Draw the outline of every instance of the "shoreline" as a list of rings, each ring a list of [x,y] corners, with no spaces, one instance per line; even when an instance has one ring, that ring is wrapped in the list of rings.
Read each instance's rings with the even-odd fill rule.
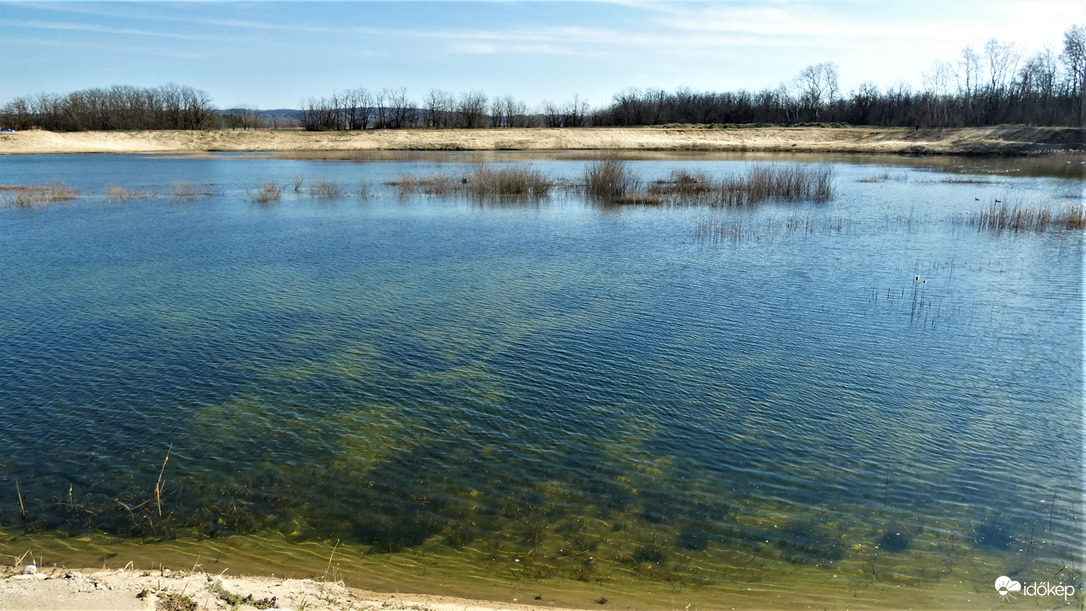
[[[119,153],[252,153],[404,151],[550,151],[773,152],[977,156],[1010,156],[1043,155],[1086,150],[1086,130],[1081,128],[1009,126],[924,129],[857,127],[744,127],[713,129],[697,126],[671,127],[595,128],[526,128],[369,130],[360,132],[312,132],[279,130],[183,131],[56,132],[36,130],[0,134],[0,155]]]
[[[342,581],[284,578],[272,576],[230,575],[226,571],[216,574],[199,571],[144,570],[133,568],[130,563],[125,568],[108,569],[20,566],[0,568],[0,608],[12,611],[59,611],[69,609],[127,611],[147,611],[159,609],[190,609],[214,611],[221,609],[305,609],[309,611],[355,611],[385,609],[429,611],[538,611],[557,607],[421,594],[384,593],[346,586]]]

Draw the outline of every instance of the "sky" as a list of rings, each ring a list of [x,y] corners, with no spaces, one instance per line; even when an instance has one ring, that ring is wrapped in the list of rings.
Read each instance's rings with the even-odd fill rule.
[[[18,96],[118,85],[149,86],[176,83],[207,91],[216,107],[297,108],[308,98],[360,87],[372,90],[404,88],[418,102],[433,88],[457,93],[478,89],[491,96],[511,95],[534,107],[546,101],[562,104],[576,96],[596,107],[609,103],[615,93],[630,87],[711,91],[761,90],[789,82],[806,66],[828,61],[837,63],[843,93],[866,81],[884,88],[905,82],[918,89],[936,61],[957,62],[967,44],[979,52],[990,38],[1012,43],[1027,56],[1046,47],[1058,54],[1064,33],[1072,25],[1086,23],[1086,0],[723,0],[714,2],[578,1],[307,2],[0,2],[0,105]]]

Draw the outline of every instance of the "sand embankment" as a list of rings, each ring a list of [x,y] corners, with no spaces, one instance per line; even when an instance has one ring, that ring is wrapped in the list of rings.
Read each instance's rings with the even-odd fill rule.
[[[159,609],[181,610],[188,609],[215,611],[222,609],[305,609],[309,611],[355,611],[383,609],[442,611],[534,611],[551,608],[524,604],[469,600],[440,596],[378,593],[346,587],[341,583],[316,581],[309,579],[279,579],[272,577],[248,577],[157,570],[117,569],[112,570],[45,568],[31,572],[24,567],[0,569],[0,608],[9,611],[57,611],[66,610],[153,611]]]
[[[1015,126],[1000,126],[984,128],[939,129],[782,127],[716,129],[647,127],[611,128],[449,129],[368,130],[363,132],[313,132],[274,130],[234,131],[164,131],[59,133],[36,130],[0,134],[0,154],[245,152],[466,150],[485,151],[516,150],[625,150],[749,152],[809,152],[881,154],[1022,155],[1086,149],[1086,130],[1075,128],[1050,128]]]

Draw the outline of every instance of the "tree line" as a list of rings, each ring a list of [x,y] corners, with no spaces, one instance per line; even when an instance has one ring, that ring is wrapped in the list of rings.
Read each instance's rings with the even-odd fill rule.
[[[303,101],[296,126],[312,131],[420,128],[633,126],[677,124],[778,124],[783,125],[835,123],[886,126],[962,127],[1015,123],[1038,125],[1082,125],[1086,95],[1086,26],[1071,26],[1064,34],[1060,53],[1047,49],[1027,56],[1014,45],[991,39],[979,51],[967,46],[955,61],[939,61],[923,74],[923,87],[916,91],[906,82],[883,89],[867,81],[846,94],[840,90],[837,64],[829,61],[807,66],[790,81],[755,92],[745,91],[704,92],[683,88],[672,91],[630,88],[615,94],[609,104],[595,109],[577,96],[563,103],[544,102],[534,108],[510,95],[491,97],[478,90],[456,93],[431,88],[420,101],[410,97],[406,88],[371,90],[359,88]],[[247,129],[285,126],[270,125],[251,109],[220,113],[212,108],[207,93],[173,84],[155,88],[117,87],[17,98],[0,109],[0,119],[7,128],[24,129],[35,127],[59,131],[149,129]]]
[[[55,131],[115,130],[199,130],[219,127],[221,120],[207,93],[187,86],[170,84],[159,87],[145,88],[122,86],[82,90],[64,95],[46,94],[17,98],[0,109],[0,120],[6,128],[27,129],[34,127]]]

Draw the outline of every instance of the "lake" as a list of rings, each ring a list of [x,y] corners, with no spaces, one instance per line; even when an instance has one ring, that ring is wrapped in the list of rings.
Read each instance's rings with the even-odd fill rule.
[[[79,199],[37,207],[0,206],[0,557],[8,564],[27,553],[45,564],[190,568],[336,579],[375,589],[457,594],[519,602],[609,608],[1002,606],[995,579],[1070,585],[1083,592],[1083,231],[1056,227],[1000,231],[969,221],[997,204],[1062,212],[1083,202],[1082,178],[1015,170],[1015,162],[722,155],[642,156],[628,163],[648,183],[678,169],[723,177],[759,167],[832,167],[835,196],[830,202],[772,202],[746,207],[609,205],[588,199],[578,188],[589,155],[417,153],[332,162],[253,156],[0,156],[0,185],[64,183],[79,190]],[[479,162],[530,166],[566,185],[537,200],[402,195],[389,183],[404,175],[463,177]],[[280,201],[260,206],[251,197],[267,181],[283,188]],[[308,191],[320,179],[343,187],[344,197],[323,200]],[[1017,606],[1052,608],[1061,598],[1018,595]]]

